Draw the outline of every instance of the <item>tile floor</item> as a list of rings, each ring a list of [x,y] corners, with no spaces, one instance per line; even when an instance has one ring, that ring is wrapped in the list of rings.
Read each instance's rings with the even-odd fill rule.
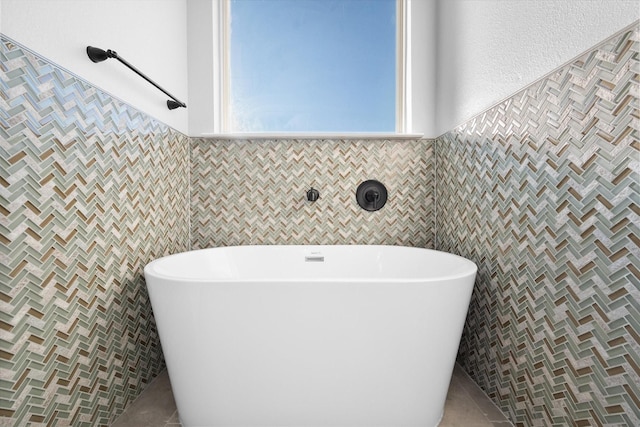
[[[502,413],[460,367],[456,365],[446,400],[444,417],[439,427],[506,427],[512,425]],[[116,421],[111,427],[179,427],[180,424],[168,376],[165,369],[127,409]]]

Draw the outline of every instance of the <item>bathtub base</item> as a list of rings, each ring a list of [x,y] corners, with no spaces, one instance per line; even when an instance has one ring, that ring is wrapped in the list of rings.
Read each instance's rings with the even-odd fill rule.
[[[440,418],[453,368],[459,335],[451,335],[439,320],[445,318],[446,305],[438,295],[454,298],[453,292],[463,287],[432,284],[428,287],[384,283],[370,284],[336,283],[315,284],[293,283],[278,284],[244,283],[229,285],[204,286],[192,293],[207,304],[196,304],[180,295],[173,295],[170,300],[174,309],[197,312],[197,322],[191,322],[189,316],[175,321],[173,327],[193,333],[174,336],[172,345],[165,345],[169,338],[161,335],[167,364],[184,427],[279,426],[368,426],[435,426]],[[188,346],[195,349],[188,355],[182,350]]]

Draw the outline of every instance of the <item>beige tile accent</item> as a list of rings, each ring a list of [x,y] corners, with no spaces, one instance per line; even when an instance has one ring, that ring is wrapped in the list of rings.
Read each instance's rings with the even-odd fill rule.
[[[92,427],[108,425],[165,366],[142,272],[144,265],[156,257],[188,249],[188,139],[3,37],[0,41],[0,147],[2,163],[0,225],[0,323],[2,327],[0,359],[0,425],[21,426],[71,425]]]
[[[436,215],[437,249],[456,253],[475,261],[479,269],[458,359],[483,389],[518,426],[574,425],[640,426],[640,345],[639,296],[640,270],[640,188],[639,51],[640,31],[637,27],[616,36],[523,91],[441,137],[436,142],[437,174]]]
[[[432,247],[433,225],[432,220],[434,163],[433,165],[433,140],[237,140],[191,139],[192,172],[191,177],[192,244],[194,248],[249,244],[381,244]],[[368,179],[377,179],[387,187],[389,198],[386,205],[379,211],[369,213],[357,205],[355,194],[358,185]],[[306,202],[306,191],[313,186],[320,191],[320,199],[314,203]]]

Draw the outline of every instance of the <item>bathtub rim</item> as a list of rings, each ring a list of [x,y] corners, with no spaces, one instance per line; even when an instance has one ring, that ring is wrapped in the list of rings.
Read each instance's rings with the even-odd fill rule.
[[[409,246],[395,245],[337,244],[321,244],[315,245],[283,244],[271,245],[260,244],[256,245],[238,245],[222,246],[189,250],[156,258],[144,266],[145,279],[149,276],[167,281],[182,282],[183,285],[189,283],[210,283],[214,284],[231,283],[298,283],[302,282],[307,283],[368,283],[421,284],[451,280],[477,275],[478,268],[475,262],[459,255],[434,249]],[[246,248],[244,247],[258,248],[291,247],[315,249],[326,247],[361,247],[384,248],[398,248],[429,252],[456,258],[462,266],[467,266],[459,273],[448,273],[444,275],[430,277],[410,278],[388,277],[381,278],[377,277],[335,278],[293,277],[255,278],[188,278],[177,275],[170,275],[159,273],[154,267],[165,259],[180,256],[193,252],[199,252],[237,248]]]

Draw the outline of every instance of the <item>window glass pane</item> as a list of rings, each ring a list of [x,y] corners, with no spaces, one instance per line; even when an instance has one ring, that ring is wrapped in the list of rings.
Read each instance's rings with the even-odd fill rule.
[[[291,131],[358,132],[395,132],[396,78],[396,0],[231,0],[230,73],[230,110],[231,132]]]

